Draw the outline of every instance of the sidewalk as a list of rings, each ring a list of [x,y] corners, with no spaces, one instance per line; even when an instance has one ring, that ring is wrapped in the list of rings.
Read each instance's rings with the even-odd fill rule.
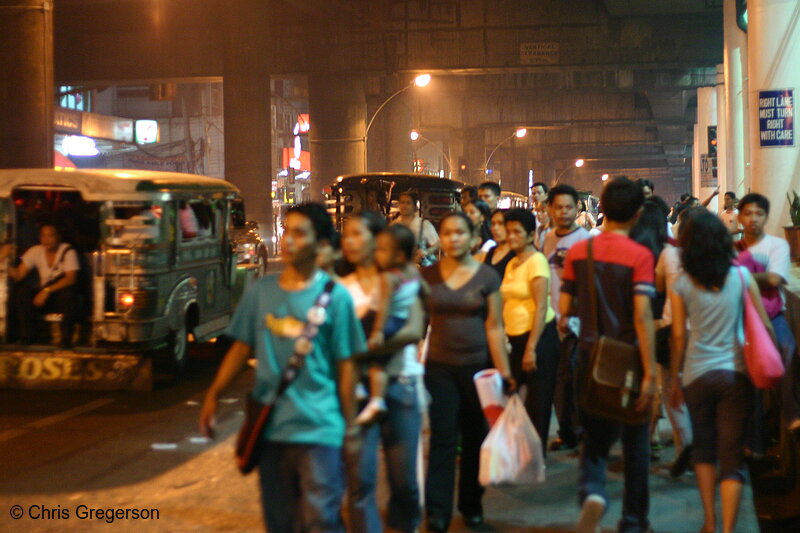
[[[123,485],[101,491],[58,492],[58,478],[52,481],[53,491],[48,493],[0,495],[0,530],[17,532],[74,531],[211,532],[228,531],[245,533],[264,531],[258,501],[257,474],[242,477],[236,469],[233,460],[234,433],[240,424],[242,416],[239,412],[223,421],[219,428],[220,435],[228,435],[221,440],[204,444],[183,444],[177,449],[146,453],[139,461],[118,465],[110,465],[106,476],[123,478],[133,470],[151,467],[155,460],[165,473],[141,483]],[[548,459],[547,480],[542,486],[511,489],[488,489],[484,501],[486,524],[480,531],[519,533],[524,532],[572,532],[579,512],[576,499],[577,473],[577,457],[567,452],[552,453]],[[671,480],[660,465],[666,464],[666,460],[653,466],[651,480],[651,521],[655,533],[681,533],[697,531],[701,525],[702,514],[693,476],[687,475],[681,480]],[[112,525],[100,520],[78,520],[73,514],[79,504],[100,508],[154,508],[159,510],[159,520],[126,520]],[[16,504],[71,509],[73,516],[66,520],[10,520],[9,508]],[[602,523],[605,532],[614,531],[620,512],[622,492],[621,463],[612,459],[608,490],[611,499],[609,511]],[[758,531],[748,487],[744,495],[738,531],[750,533]],[[181,464],[174,454],[186,453],[189,447],[202,452]],[[450,531],[464,533],[469,531],[456,514]],[[388,496],[385,480],[379,484],[379,501],[385,503]],[[81,458],[75,458],[75,465],[59,465],[70,470],[80,468]],[[163,467],[171,462],[180,465],[170,470]],[[671,459],[669,447],[664,459]]]

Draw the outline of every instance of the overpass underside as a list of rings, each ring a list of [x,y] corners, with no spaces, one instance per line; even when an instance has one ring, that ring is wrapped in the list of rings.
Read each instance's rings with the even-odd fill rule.
[[[55,78],[59,84],[95,86],[194,80],[224,80],[226,175],[248,194],[262,199],[253,214],[267,215],[270,160],[258,147],[269,146],[269,78],[283,77],[307,78],[311,114],[313,175],[320,188],[337,174],[364,169],[368,162],[369,170],[410,170],[413,148],[407,134],[412,127],[443,147],[454,167],[463,162],[467,181],[483,180],[486,156],[517,127],[529,127],[528,136],[503,144],[492,158],[491,171],[508,188],[526,194],[530,169],[540,181],[551,181],[559,175],[583,189],[598,188],[600,173],[619,173],[655,179],[658,191],[668,196],[689,190],[697,86],[715,85],[715,66],[722,62],[723,36],[720,3],[707,0],[671,2],[571,0],[522,1],[458,0],[287,1],[269,0],[58,0],[54,13]],[[378,106],[421,71],[435,75],[428,88],[405,91],[378,116],[369,134],[369,158],[364,155],[366,122]],[[578,156],[588,163],[581,169],[569,168]]]

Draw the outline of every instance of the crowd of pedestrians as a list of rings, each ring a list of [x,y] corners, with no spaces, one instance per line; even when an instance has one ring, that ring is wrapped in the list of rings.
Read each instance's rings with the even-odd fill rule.
[[[649,532],[649,480],[654,432],[663,409],[671,424],[676,455],[669,472],[676,477],[693,465],[705,520],[687,530],[734,532],[748,462],[766,458],[773,439],[764,414],[775,401],[780,406],[781,432],[797,448],[800,437],[796,344],[787,320],[781,287],[788,282],[788,243],[763,231],[771,207],[763,195],[726,193],[722,213],[714,214],[688,195],[671,208],[656,194],[653,182],[619,177],[606,182],[601,197],[602,215],[592,214],[592,205],[570,185],[533,184],[533,208],[498,209],[501,187],[492,181],[464,189],[460,209],[442,217],[437,227],[420,215],[419,199],[411,190],[398,195],[399,216],[391,223],[369,210],[346,218],[340,238],[322,205],[306,203],[288,210],[281,245],[286,269],[256,282],[247,291],[229,330],[234,342],[204,400],[200,423],[205,434],[212,434],[217,399],[250,357],[256,359],[253,397],[273,407],[260,447],[259,468],[265,522],[270,533],[306,531],[448,531],[455,508],[469,528],[483,524],[483,488],[478,480],[481,445],[489,430],[472,377],[489,367],[498,370],[508,394],[519,394],[546,452],[579,449],[578,533],[595,533],[612,497],[605,488],[610,447],[622,440],[624,485],[619,532]],[[640,381],[629,386],[640,422],[619,421],[585,405],[597,347],[602,338],[634,346],[639,359]],[[755,391],[744,363],[743,301],[747,292],[782,355],[786,372],[774,394]],[[389,491],[386,516],[381,518],[376,487],[381,448]],[[281,396],[275,395],[283,368],[300,360],[297,377]],[[426,419],[430,432],[427,460],[423,458],[422,435]],[[553,411],[558,424],[557,438],[548,441]],[[718,522],[714,499],[719,485],[722,518]],[[331,294],[327,309],[318,302],[327,290]]]

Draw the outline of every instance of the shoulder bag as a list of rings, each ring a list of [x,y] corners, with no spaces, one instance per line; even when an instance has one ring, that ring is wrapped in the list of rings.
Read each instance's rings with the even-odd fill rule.
[[[263,432],[269,419],[273,406],[278,399],[297,377],[305,362],[305,358],[311,351],[313,347],[312,342],[326,318],[326,309],[331,299],[334,281],[330,280],[326,284],[322,292],[308,312],[307,321],[300,335],[295,343],[294,351],[281,375],[281,379],[276,392],[269,404],[264,404],[253,398],[252,394],[248,394],[246,398],[245,421],[238,435],[235,452],[237,465],[242,474],[249,474],[259,463],[263,440]]]
[[[742,282],[743,290],[743,321],[745,342],[743,348],[743,354],[748,374],[755,387],[759,389],[771,389],[777,385],[785,371],[781,356],[761,318],[750,295],[746,281],[740,270],[736,269]]]
[[[589,414],[600,418],[627,425],[639,425],[649,422],[650,410],[639,412],[634,408],[640,391],[640,386],[643,373],[639,350],[635,345],[600,335],[598,313],[596,280],[592,249],[593,238],[589,238],[587,245],[587,259],[591,324],[598,337],[591,349],[589,365],[586,371],[580,397],[580,407]]]

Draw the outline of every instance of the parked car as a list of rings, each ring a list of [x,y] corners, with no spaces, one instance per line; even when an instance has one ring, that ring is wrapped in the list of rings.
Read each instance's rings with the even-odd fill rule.
[[[266,272],[269,257],[267,242],[262,236],[257,222],[247,220],[244,203],[241,199],[235,199],[231,205],[231,219],[230,236],[237,258],[237,264],[243,267],[254,268],[256,277],[262,277]]]

